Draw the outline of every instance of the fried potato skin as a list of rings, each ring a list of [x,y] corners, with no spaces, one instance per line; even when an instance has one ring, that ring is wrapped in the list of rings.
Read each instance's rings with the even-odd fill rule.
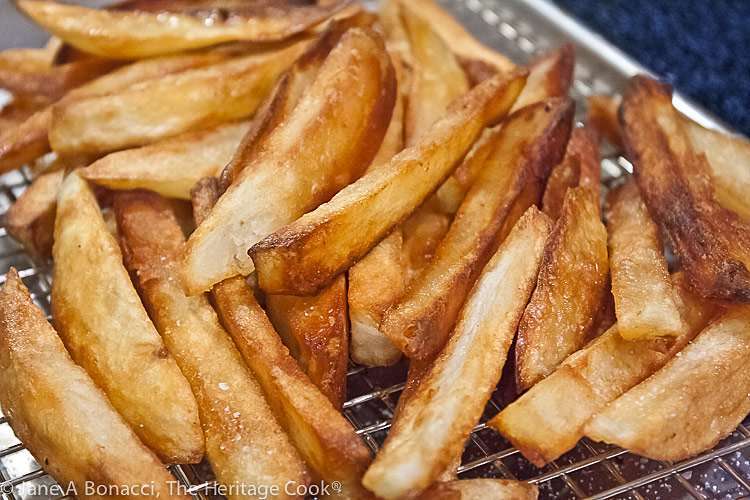
[[[173,494],[168,483],[175,480],[151,451],[144,446],[84,370],[71,360],[62,343],[42,312],[32,301],[16,270],[11,267],[0,295],[0,403],[13,431],[44,469],[61,485],[74,484],[78,492],[84,492],[87,481],[93,481],[96,485],[137,488],[150,483],[161,498],[186,500],[187,496]],[[90,497],[106,499],[123,497],[114,495]]]
[[[624,147],[622,134],[618,120],[618,109],[620,104],[619,99],[615,99],[611,97],[597,94],[589,96],[588,104],[587,124],[601,136],[613,145],[621,152]]]
[[[672,105],[669,90],[643,75],[630,79],[620,110],[620,121],[623,129],[627,156],[633,163],[635,177],[640,191],[651,215],[682,265],[689,282],[695,292],[716,301],[728,303],[750,303],[750,228],[740,220],[738,215],[720,205],[716,199],[710,178],[710,168],[705,156],[697,154],[691,145],[683,124]]]
[[[612,292],[614,296],[619,333],[626,340],[677,335],[681,329],[680,315],[674,300],[674,293],[669,280],[669,274],[657,226],[651,219],[634,182],[630,181],[609,192],[607,200],[608,241],[612,279]]]
[[[471,479],[467,480],[457,480],[438,483],[425,490],[416,500],[464,500],[481,499],[504,500],[538,500],[538,490],[536,486],[531,484],[508,480],[490,479]]]
[[[95,198],[84,180],[73,172],[64,181],[58,196],[53,252],[55,262],[52,295],[53,314],[60,336],[76,362],[81,365],[104,391],[114,406],[142,440],[164,461],[170,463],[191,463],[201,460],[204,449],[196,402],[188,384],[147,315],[122,263],[122,255],[115,240],[106,229]]]
[[[617,444],[643,456],[659,460],[682,460],[712,447],[730,434],[742,421],[750,410],[750,372],[747,368],[747,361],[750,357],[750,308],[743,307],[729,312],[711,324],[662,368],[649,378],[620,397],[585,425],[584,433],[593,439]]]
[[[360,176],[375,154],[388,127],[395,99],[396,85],[394,70],[382,41],[372,32],[355,28],[346,32],[321,67],[314,81],[306,91],[289,117],[270,132],[263,144],[256,146],[263,150],[246,159],[247,164],[217,203],[209,216],[189,239],[185,263],[187,293],[197,293],[205,290],[222,279],[239,274],[248,275],[253,269],[253,263],[247,252],[252,245],[331,198],[339,190]],[[273,290],[278,293],[289,293],[282,290]]]
[[[363,484],[384,500],[404,498],[428,487],[459,457],[466,441],[500,378],[508,349],[512,341],[525,304],[533,289],[547,237],[551,228],[550,220],[535,208],[531,208],[520,220],[505,242],[486,266],[469,295],[447,344],[427,374],[422,379],[416,392],[400,409],[385,443],[363,479]]]
[[[608,281],[607,232],[599,217],[599,199],[584,186],[568,190],[559,218],[547,242],[536,287],[519,324],[515,350],[516,384],[519,391],[524,391],[550,374],[571,354],[583,347],[587,340],[587,334],[600,307]]]
[[[261,287],[269,292],[308,295],[315,294],[360,259],[392,229],[429,197],[452,171],[483,127],[503,113],[512,105],[525,80],[525,71],[520,71],[509,76],[498,76],[483,83],[456,99],[449,107],[445,117],[437,122],[416,145],[401,152],[386,164],[343,189],[329,202],[259,242],[249,251],[257,270]]]
[[[447,234],[438,247],[435,256],[398,303],[386,312],[381,328],[410,359],[431,358],[442,348],[468,292],[484,266],[501,243],[498,237],[515,198],[525,185],[542,185],[552,167],[561,159],[570,130],[573,110],[572,105],[564,100],[555,100],[528,107],[508,117],[506,125],[499,131],[495,151],[463,202]]]
[[[149,190],[117,192],[114,204],[120,242],[127,267],[137,275],[144,302],[155,324],[195,394],[205,438],[207,457],[220,483],[228,486],[266,483],[282,487],[289,481],[308,485],[310,480],[305,467],[269,408],[262,390],[246,365],[230,337],[222,327],[206,296],[185,297],[180,280],[180,264],[185,245],[185,237],[167,200]],[[236,492],[228,497],[238,499],[247,497]],[[282,494],[279,498],[300,498],[295,495]]]
[[[190,199],[190,189],[203,177],[217,176],[228,162],[250,126],[248,122],[238,122],[198,131],[184,133],[176,137],[139,148],[112,153],[81,170],[79,174],[83,178],[113,189],[126,189],[145,188],[173,198]]]
[[[682,315],[684,329],[667,348],[660,339],[626,341],[620,336],[616,325],[582,349],[569,357],[556,371],[533,387],[488,423],[513,443],[530,462],[540,467],[571,449],[583,435],[582,427],[591,417],[602,410],[611,402],[658,370],[704,328],[716,313],[718,307],[691,294],[684,283],[684,275],[672,275],[672,283],[676,290],[675,299]]]

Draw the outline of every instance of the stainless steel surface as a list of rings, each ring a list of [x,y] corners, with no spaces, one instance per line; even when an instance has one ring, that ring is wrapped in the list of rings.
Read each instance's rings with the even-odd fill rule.
[[[513,478],[539,484],[541,499],[613,498],[627,499],[737,499],[750,497],[750,419],[711,451],[679,463],[647,460],[617,448],[585,440],[558,460],[541,469],[530,464],[503,438],[483,424],[501,409],[500,398],[493,395],[481,420],[468,440],[459,471],[459,478],[488,477]],[[544,0],[438,0],[479,38],[519,63],[526,63],[534,55],[566,42],[575,43],[577,50],[577,66],[571,96],[577,101],[579,118],[585,115],[586,99],[592,93],[618,94],[628,76],[645,70],[617,49]],[[359,366],[350,367],[348,382],[348,401],[343,412],[374,453],[387,437],[390,419],[405,378],[405,367],[402,363],[392,368],[367,369]],[[7,500],[31,498],[32,486],[53,484],[14,436],[5,420],[0,417],[0,489]],[[17,267],[38,304],[49,314],[50,265],[35,265],[0,228],[0,284],[10,265]],[[0,0],[0,47],[39,45],[45,39],[15,13],[7,0]],[[27,172],[13,172],[0,177],[0,215],[31,180]],[[204,497],[203,490],[212,481],[206,465],[173,467],[173,474],[191,486],[196,497]],[[631,167],[624,159],[610,155],[603,159],[603,182],[607,187]],[[680,110],[709,127],[723,128],[723,124],[677,94],[675,101]]]

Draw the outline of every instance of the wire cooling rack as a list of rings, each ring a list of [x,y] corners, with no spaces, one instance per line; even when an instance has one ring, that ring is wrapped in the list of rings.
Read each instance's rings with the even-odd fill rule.
[[[712,450],[682,462],[648,460],[618,448],[584,439],[571,451],[543,468],[534,467],[500,435],[484,424],[502,409],[501,397],[496,393],[491,398],[480,421],[467,442],[458,473],[459,478],[508,478],[531,482],[539,486],[541,499],[727,499],[750,499],[750,418]],[[567,42],[575,43],[577,50],[577,64],[571,96],[577,103],[577,117],[585,116],[587,97],[593,93],[614,94],[621,90],[627,77],[646,70],[544,0],[438,0],[480,39],[523,65],[535,55]],[[402,362],[394,367],[374,368],[352,365],[348,374],[348,400],[344,406],[344,414],[374,454],[387,437],[391,417],[406,376],[406,363]],[[38,494],[54,484],[15,437],[5,419],[0,416],[0,492],[4,500],[48,499],[62,496]],[[34,263],[0,227],[0,285],[10,266],[17,267],[35,302],[50,316],[51,265]],[[172,472],[189,490],[197,500],[208,500],[213,477],[209,467],[205,464],[170,467]],[[25,169],[0,176],[0,217],[31,182],[31,175]],[[602,177],[605,190],[631,169],[627,161],[605,149],[602,164]],[[724,128],[721,123],[676,93],[675,104],[681,111],[707,126]]]

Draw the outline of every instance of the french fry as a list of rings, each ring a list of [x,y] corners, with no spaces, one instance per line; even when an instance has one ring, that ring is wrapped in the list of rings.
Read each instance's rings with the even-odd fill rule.
[[[669,274],[657,226],[649,217],[647,209],[634,182],[630,181],[609,193],[607,199],[608,240],[612,281],[612,292],[614,296],[619,334],[627,340],[678,335],[681,329],[680,315],[674,300],[674,292],[668,278]]]
[[[183,199],[190,199],[190,190],[201,178],[218,176],[229,161],[248,129],[249,123],[245,121],[217,126],[213,128],[184,133],[174,138],[164,140],[144,147],[112,153],[81,170],[79,174],[83,178],[113,189],[123,189],[144,188],[153,190],[165,196]]]
[[[445,117],[437,122],[415,145],[398,154],[386,164],[343,189],[330,201],[266,238],[251,248],[250,254],[257,269],[260,286],[269,293],[314,294],[359,260],[393,228],[427,199],[453,170],[484,126],[499,117],[512,105],[525,79],[525,71],[492,78],[456,99],[449,107]]]
[[[435,256],[398,303],[386,312],[381,328],[410,359],[432,358],[443,346],[467,294],[484,266],[502,241],[497,238],[516,196],[526,185],[542,185],[552,166],[560,160],[570,131],[573,107],[567,100],[553,100],[528,107],[508,117],[505,125],[498,133],[495,147],[485,167],[464,200],[447,234],[438,247]]]
[[[204,128],[248,116],[255,112],[280,73],[300,54],[307,42],[302,41],[282,49],[238,57],[206,67],[184,71],[145,81],[117,93],[66,100],[55,106],[49,133],[49,140],[53,150],[59,153],[82,152],[104,152],[142,145],[198,128]]]
[[[346,379],[348,359],[348,342],[349,338],[346,279],[342,276],[317,296],[309,297],[300,297],[289,295],[266,295],[266,311],[271,322],[303,370],[314,384],[331,402],[335,409],[340,411],[346,398]]]
[[[572,355],[552,374],[537,384],[487,423],[502,434],[535,465],[541,466],[570,450],[583,435],[582,427],[590,418],[604,409],[607,405],[658,370],[705,327],[717,311],[717,307],[693,295],[688,291],[681,274],[671,276],[676,292],[675,296],[682,315],[683,329],[667,347],[662,340],[650,339],[627,341],[620,336],[616,325],[581,350]]]
[[[378,496],[387,500],[412,496],[433,484],[442,472],[451,466],[455,457],[459,456],[468,437],[499,380],[507,353],[525,305],[534,287],[546,241],[551,225],[548,218],[532,207],[523,217],[482,272],[467,299],[448,343],[420,384],[415,394],[401,407],[384,444],[363,479],[363,484]]]
[[[17,0],[16,6],[42,28],[81,50],[109,58],[137,59],[209,46],[224,42],[239,40],[257,42],[279,41],[301,32],[321,22],[346,6],[348,2],[336,1],[318,5],[295,5],[279,6],[269,2],[215,1],[205,0],[200,2],[176,1],[139,2],[134,10],[126,11],[93,9],[43,0]],[[215,15],[216,9],[221,9],[222,16]]]
[[[55,263],[52,293],[53,313],[59,334],[73,358],[105,392],[114,406],[145,444],[167,463],[191,463],[201,460],[204,449],[196,402],[186,380],[149,319],[122,263],[122,256],[116,242],[106,229],[95,198],[85,181],[74,173],[68,175],[59,191],[55,224],[53,254]]]
[[[410,43],[404,27],[401,15],[401,4],[400,0],[380,0],[378,7],[378,19],[383,29],[387,46],[390,53],[397,54],[407,68],[411,65],[412,60]],[[404,81],[408,89],[409,82],[407,77]]]
[[[336,192],[359,176],[375,155],[389,124],[396,93],[395,74],[388,55],[379,37],[358,27],[346,32],[321,66],[313,83],[307,89],[288,118],[272,130],[258,147],[262,152],[243,158],[246,165],[215,206],[210,215],[189,239],[185,261],[186,291],[192,294],[209,289],[214,283],[237,274],[249,274],[254,268],[247,251],[253,244],[331,198]],[[280,168],[280,165],[294,165],[294,168]]]
[[[516,377],[516,386],[519,392],[526,390],[550,374],[570,355],[584,346],[594,317],[601,306],[608,281],[607,232],[599,217],[599,199],[585,187],[577,187],[568,190],[558,219],[548,241],[536,288],[525,310],[519,325],[515,351]]]
[[[3,129],[0,133],[0,174],[10,171],[32,162],[50,150],[48,135],[49,126],[52,120],[52,107],[47,107],[32,114],[29,118],[15,126]]]
[[[585,435],[596,440],[620,445],[635,453],[654,459],[680,461],[712,447],[730,434],[750,412],[750,372],[747,368],[747,362],[750,357],[750,308],[744,307],[730,312],[711,324],[663,367],[643,382],[627,392],[590,420],[584,427]]]
[[[481,499],[504,500],[537,500],[539,491],[535,485],[516,481],[493,479],[469,479],[467,480],[459,480],[437,483],[423,492],[416,500],[462,500]]]
[[[114,207],[125,262],[128,269],[137,275],[144,302],[159,331],[195,394],[205,439],[206,455],[219,482],[224,486],[261,484],[278,485],[281,491],[278,498],[301,498],[301,496],[287,494],[285,486],[289,480],[304,486],[310,479],[304,465],[268,406],[263,392],[236,348],[231,338],[221,326],[217,316],[205,295],[185,297],[180,280],[180,266],[186,240],[175,215],[167,201],[156,193],[141,190],[116,193]],[[230,490],[229,498],[240,499],[249,497],[237,491]]]
[[[627,156],[632,162],[638,187],[651,215],[682,265],[689,282],[695,292],[710,299],[732,303],[750,303],[750,227],[741,221],[736,213],[722,206],[717,200],[711,185],[710,166],[705,156],[695,153],[683,122],[672,105],[669,90],[645,76],[638,76],[631,79],[627,87],[620,110],[620,118],[623,129]]]
[[[451,218],[433,207],[427,207],[423,205],[408,218],[402,225],[403,240],[402,249],[402,256],[405,274],[405,282],[407,286],[418,276],[434,257],[436,249],[448,231],[451,223]]]
[[[212,291],[217,311],[222,323],[233,338],[238,349],[258,380],[276,417],[288,434],[292,443],[315,476],[328,482],[338,481],[342,483],[344,498],[369,498],[368,494],[360,484],[362,475],[370,462],[369,452],[352,427],[302,371],[277,334],[244,278],[237,276],[216,284]],[[216,179],[204,179],[193,188],[192,196],[196,226],[205,220],[220,194]]]
[[[589,188],[594,194],[597,200],[601,198],[601,158],[596,135],[590,130],[584,127],[574,129],[567,146],[565,156],[560,164],[553,169],[548,180],[542,199],[542,211],[554,220],[559,218],[565,196],[567,190],[580,185]],[[598,203],[599,212],[601,215],[601,203]]]
[[[599,136],[603,137],[620,151],[623,150],[623,140],[617,114],[620,103],[620,98],[616,99],[605,95],[591,95],[588,100],[587,125],[597,132]]]
[[[0,379],[0,403],[13,431],[41,466],[61,485],[72,483],[81,494],[93,483],[94,487],[132,488],[138,492],[143,485],[150,485],[153,493],[163,498],[187,500],[188,496],[173,493],[171,483],[174,479],[151,451],[144,446],[83,369],[71,360],[62,343],[42,312],[32,301],[16,270],[11,268],[0,293]],[[116,494],[99,496],[104,499],[123,498]]]

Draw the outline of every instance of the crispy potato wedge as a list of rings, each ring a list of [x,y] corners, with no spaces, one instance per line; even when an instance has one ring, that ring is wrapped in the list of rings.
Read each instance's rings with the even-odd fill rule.
[[[52,296],[53,315],[61,337],[74,360],[83,367],[107,395],[114,406],[146,445],[164,461],[170,463],[190,463],[200,461],[204,448],[196,402],[186,380],[149,319],[122,263],[122,257],[116,241],[107,231],[95,198],[85,181],[75,173],[67,176],[58,194],[53,253],[55,263]]]
[[[623,140],[618,118],[618,110],[620,103],[620,99],[602,95],[595,94],[590,96],[588,100],[588,104],[587,125],[591,127],[599,136],[604,138],[620,151],[623,151]]]
[[[188,70],[139,83],[117,93],[65,100],[55,107],[49,134],[49,140],[53,150],[59,153],[82,152],[104,152],[142,145],[198,128],[205,128],[253,114],[261,103],[280,73],[300,54],[307,42],[302,41],[282,49],[238,57],[203,68]]]
[[[47,107],[32,114],[29,118],[15,126],[2,129],[0,133],[0,174],[10,171],[32,162],[49,151],[50,147],[48,136],[48,132],[52,119],[52,107]]]
[[[144,147],[112,153],[80,171],[79,175],[100,185],[115,189],[147,188],[172,198],[190,199],[190,190],[201,178],[218,176],[233,154],[249,127],[249,122],[238,122],[186,133]]]
[[[185,297],[180,280],[180,266],[185,244],[185,237],[167,200],[152,192],[140,190],[116,193],[114,205],[120,242],[127,268],[137,276],[144,302],[166,344],[191,386],[197,400],[201,423],[205,437],[206,455],[219,482],[225,486],[261,484],[278,485],[281,491],[289,480],[299,484],[308,484],[310,479],[304,465],[271,411],[261,388],[242,358],[229,335],[222,327],[206,296]],[[237,499],[248,498],[237,491],[228,497]],[[283,493],[278,498],[302,498]]]
[[[347,303],[347,289],[345,276],[341,276],[333,284],[316,296],[310,297],[300,297],[289,295],[266,295],[266,311],[274,327],[304,371],[315,385],[331,402],[334,408],[340,411],[346,398],[346,381],[349,333]]]
[[[560,215],[547,243],[536,287],[519,324],[515,350],[516,386],[519,392],[525,391],[553,372],[567,357],[584,346],[595,315],[600,308],[608,282],[607,231],[600,219],[598,209],[600,200],[587,188],[581,186],[568,190]]]
[[[421,17],[420,12],[407,2],[400,2],[400,15],[410,45],[411,57],[410,65],[411,69],[410,85],[404,120],[405,142],[407,147],[411,146],[444,114],[447,107],[456,97],[469,89],[469,83],[465,74],[446,42],[433,29],[429,22]]]
[[[259,242],[249,251],[257,270],[261,288],[271,293],[313,294],[327,285],[362,257],[434,192],[465,154],[483,127],[503,114],[512,105],[525,80],[525,71],[521,71],[492,78],[457,98],[449,107],[445,117],[437,122],[416,145],[401,152],[384,165],[343,189],[329,202]]]
[[[246,165],[215,206],[210,215],[189,239],[185,263],[187,293],[197,293],[209,289],[214,283],[237,274],[249,274],[254,268],[247,251],[258,241],[331,198],[336,192],[360,176],[376,153],[389,124],[395,99],[396,85],[394,70],[382,41],[372,32],[354,28],[345,33],[320,68],[314,81],[307,89],[288,118],[272,130],[258,147],[259,152],[243,159]]]
[[[470,479],[468,480],[457,480],[438,483],[425,490],[416,500],[472,500],[481,499],[504,500],[537,500],[539,491],[535,485],[516,481],[493,479]]]
[[[658,229],[652,220],[634,182],[630,181],[609,192],[607,199],[608,244],[610,253],[610,264],[612,279],[612,292],[614,296],[619,334],[627,340],[678,335],[681,330],[681,318],[674,299],[674,292],[669,279],[669,274]]]
[[[710,299],[732,303],[750,303],[750,227],[741,221],[736,213],[724,207],[717,201],[711,182],[709,165],[705,155],[698,154],[692,146],[683,122],[672,105],[669,89],[644,76],[638,76],[631,79],[627,87],[620,110],[620,118],[623,129],[627,156],[632,162],[638,187],[651,215],[682,265],[689,282],[695,292]]]
[[[553,169],[548,180],[542,199],[542,211],[554,220],[559,218],[567,190],[580,185],[589,188],[594,194],[598,201],[601,197],[601,158],[596,135],[591,130],[584,127],[574,129],[567,146],[565,156],[560,164]],[[598,203],[599,212],[601,215],[601,203]]]
[[[275,5],[272,1],[251,2],[216,0],[139,2],[134,10],[125,11],[92,9],[42,0],[18,0],[16,4],[22,12],[43,28],[78,49],[109,58],[136,59],[193,49],[236,40],[263,42],[283,40],[314,26],[348,5],[347,1],[336,1],[310,5]]]
[[[233,338],[240,352],[259,382],[276,417],[288,434],[293,444],[317,478],[330,482],[336,480],[342,482],[344,498],[368,498],[368,494],[360,484],[361,477],[370,462],[369,452],[348,422],[304,373],[284,345],[257,301],[252,290],[243,277],[237,276],[216,284],[212,291],[216,308],[222,323]],[[208,215],[220,194],[217,179],[203,179],[192,191],[195,222],[199,225]]]
[[[599,441],[617,444],[643,456],[660,460],[682,460],[712,447],[731,433],[750,411],[750,372],[747,368],[750,357],[750,308],[745,307],[729,312],[711,324],[663,367],[643,382],[621,396],[589,421],[584,428],[585,435]]]
[[[144,446],[101,391],[83,370],[72,361],[55,331],[47,321],[44,314],[32,301],[16,270],[11,267],[0,295],[0,403],[13,431],[46,472],[62,485],[72,484],[82,493],[90,480],[96,486],[107,486],[140,488],[144,484],[152,486],[153,492],[163,498],[187,500],[188,496],[173,493],[170,484],[174,479],[150,450]],[[123,498],[117,495],[106,495],[98,498]]]
[[[508,117],[505,126],[498,131],[494,150],[488,158],[488,162],[464,200],[447,234],[438,247],[435,256],[430,263],[411,285],[403,298],[385,314],[381,328],[410,359],[431,358],[442,348],[468,293],[480,272],[502,241],[497,238],[515,198],[525,185],[542,185],[553,165],[560,161],[570,132],[573,110],[572,104],[565,100],[557,99],[528,107]]]
[[[414,212],[402,225],[403,240],[402,251],[402,257],[405,268],[405,281],[407,286],[416,278],[434,257],[436,249],[448,231],[451,223],[451,217],[429,205],[429,201]]]
[[[401,407],[384,444],[363,479],[363,484],[378,496],[387,500],[410,496],[430,486],[463,450],[464,445],[500,378],[505,359],[526,303],[533,290],[551,224],[548,218],[535,208],[531,208],[485,267],[469,295],[447,344],[408,402]]]
[[[573,354],[552,374],[537,384],[487,423],[508,439],[534,464],[541,466],[570,450],[583,435],[582,426],[594,415],[600,412],[611,402],[658,370],[705,327],[717,311],[717,307],[693,295],[688,291],[681,274],[671,276],[676,292],[675,296],[683,319],[683,330],[668,346],[660,339],[626,341],[620,335],[616,325],[581,350]]]
[[[3,217],[1,223],[8,233],[12,237],[21,244],[26,252],[36,261],[44,261],[50,259],[52,255],[52,250],[57,194],[65,175],[64,171],[59,170],[40,175],[22,194],[10,207]]]
[[[407,68],[411,66],[412,59],[409,39],[404,27],[401,15],[401,4],[400,0],[380,0],[378,7],[378,20],[383,29],[388,50],[393,54],[397,54],[400,59],[404,62]],[[405,81],[406,87],[409,87],[408,77]]]

